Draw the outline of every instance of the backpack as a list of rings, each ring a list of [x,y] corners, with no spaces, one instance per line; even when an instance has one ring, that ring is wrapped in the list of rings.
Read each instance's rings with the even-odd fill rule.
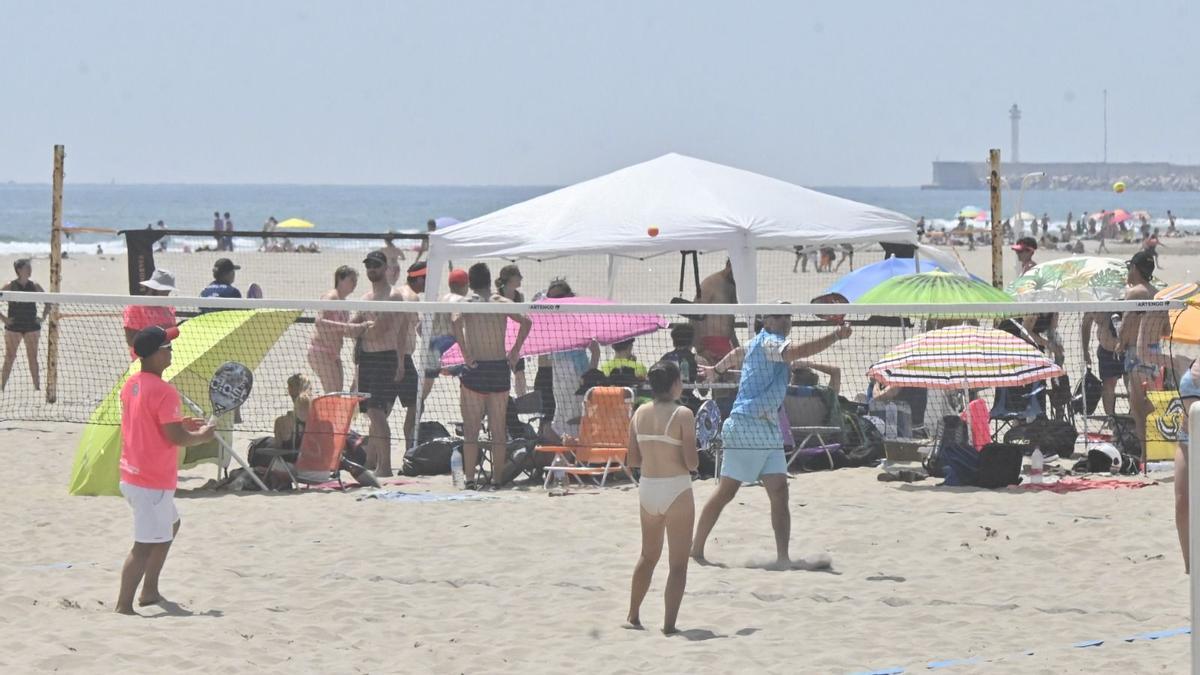
[[[1076,385],[1071,402],[1071,410],[1077,414],[1093,415],[1102,396],[1103,382],[1088,368],[1080,382]],[[1084,404],[1085,397],[1087,405],[1085,411]]]
[[[1021,483],[1021,471],[1024,454],[1022,445],[1002,443],[987,443],[979,453],[979,465],[974,484],[979,487],[993,489]]]
[[[447,436],[442,438],[436,438],[414,446],[406,451],[403,459],[402,468],[403,474],[407,476],[446,475],[450,474],[450,462],[453,451],[457,448],[461,453],[462,441]]]
[[[1016,425],[1006,432],[1003,439],[1004,444],[1022,444],[1026,455],[1032,454],[1035,448],[1041,449],[1046,457],[1057,456],[1063,458],[1072,458],[1078,433],[1071,423],[1061,420],[1050,420],[1043,418],[1038,418],[1027,424]]]
[[[841,397],[837,397],[832,400],[831,410],[837,410],[840,414],[841,425],[843,430],[842,452],[846,460],[846,466],[873,466],[884,457],[884,438],[878,427],[857,412],[859,406]]]

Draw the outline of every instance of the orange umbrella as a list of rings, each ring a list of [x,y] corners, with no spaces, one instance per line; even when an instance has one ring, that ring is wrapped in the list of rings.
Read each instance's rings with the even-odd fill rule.
[[[1181,310],[1171,310],[1170,315],[1171,332],[1169,340],[1177,344],[1189,344],[1196,345],[1200,344],[1200,284],[1193,282],[1185,282],[1170,286],[1160,291],[1155,295],[1155,299],[1184,300],[1188,303],[1187,307]]]

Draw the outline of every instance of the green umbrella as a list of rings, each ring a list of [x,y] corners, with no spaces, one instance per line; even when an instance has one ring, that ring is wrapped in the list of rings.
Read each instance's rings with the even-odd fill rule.
[[[904,275],[889,279],[874,287],[858,298],[855,304],[906,304],[927,306],[932,305],[982,303],[1006,303],[1015,304],[1012,298],[1003,292],[979,280],[940,271],[932,271],[923,273]],[[1023,311],[1015,308],[1012,312],[969,313],[970,316],[1005,316],[1019,314]],[[913,316],[933,316],[945,318],[960,316],[942,313],[914,312]]]
[[[173,363],[164,374],[164,379],[176,386],[182,396],[204,407],[208,406],[208,386],[213,373],[226,361],[241,362],[253,371],[301,312],[293,310],[231,310],[205,313],[180,325],[180,336],[172,342]],[[120,423],[121,412],[120,391],[126,379],[140,369],[140,361],[134,361],[93,413],[81,436],[74,463],[69,490],[74,495],[119,495]],[[180,450],[180,466],[185,467],[220,457],[220,444],[216,442]],[[231,434],[231,416],[225,416],[223,433]],[[183,415],[196,414],[185,402]]]

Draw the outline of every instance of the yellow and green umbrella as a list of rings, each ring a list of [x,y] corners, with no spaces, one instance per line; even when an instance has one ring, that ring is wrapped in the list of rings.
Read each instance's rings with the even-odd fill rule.
[[[1010,283],[1006,291],[1021,302],[1064,301],[1098,301],[1117,300],[1123,298],[1126,286],[1127,268],[1123,262],[1115,259],[1091,256],[1079,256],[1044,262],[1035,266]]]
[[[980,280],[939,271],[933,271],[894,277],[879,284],[859,297],[854,304],[908,305],[921,306],[920,310],[914,307],[913,316],[930,316],[945,317],[970,315],[990,317],[1016,315],[1022,312],[1010,296]],[[923,311],[928,306],[974,303],[1005,303],[1014,305],[1013,312],[992,311],[979,313],[973,312],[953,314]]]
[[[293,310],[230,310],[205,313],[180,325],[180,336],[172,342],[173,363],[162,376],[176,387],[182,396],[204,407],[208,407],[208,388],[211,377],[220,365],[228,361],[240,362],[253,371],[301,312]],[[72,495],[119,495],[120,424],[121,416],[120,391],[126,379],[140,369],[140,361],[134,361],[95,410],[83,432],[76,452],[69,489]],[[214,442],[180,451],[180,466],[190,466],[220,457],[219,443]],[[231,417],[226,415],[224,431],[230,432]],[[184,403],[184,415],[195,414]]]

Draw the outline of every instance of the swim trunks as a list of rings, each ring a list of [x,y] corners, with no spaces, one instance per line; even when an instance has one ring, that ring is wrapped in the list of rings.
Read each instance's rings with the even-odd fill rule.
[[[1119,377],[1125,374],[1125,368],[1124,366],[1125,356],[1124,352],[1114,352],[1107,350],[1102,347],[1098,347],[1097,351],[1099,375],[1102,380]]]
[[[504,360],[489,360],[485,361],[477,361],[474,368],[465,368],[462,373],[461,382],[464,387],[479,394],[494,394],[507,393],[511,385],[511,372],[508,362]]]

